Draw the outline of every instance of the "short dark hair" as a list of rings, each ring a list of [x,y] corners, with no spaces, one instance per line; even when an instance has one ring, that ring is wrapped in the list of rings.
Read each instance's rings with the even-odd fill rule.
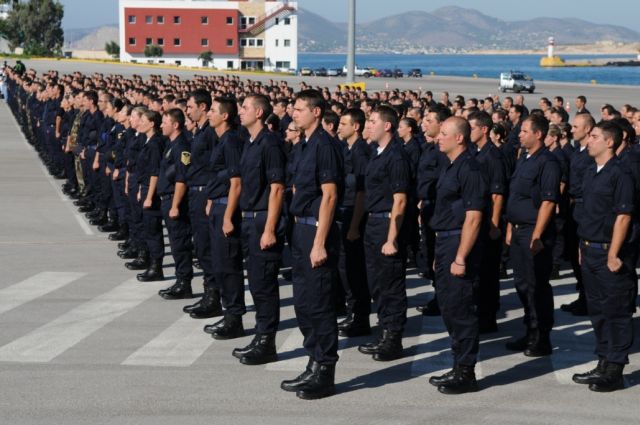
[[[84,92],[84,96],[93,103],[94,106],[97,106],[98,102],[98,95],[96,91],[92,90],[89,90]]]
[[[229,115],[226,121],[230,125],[234,126],[238,115],[238,110],[237,103],[234,99],[227,97],[217,97],[213,100],[220,105],[220,113],[223,114],[225,113]]]
[[[470,138],[471,129],[468,121],[463,118],[459,117],[451,117],[447,120],[450,121],[455,127],[458,133],[462,135],[465,141],[468,142]]]
[[[362,133],[364,129],[366,118],[364,113],[361,109],[357,108],[350,108],[344,112],[342,116],[348,116],[351,120],[352,124],[359,124],[359,128],[358,133]]]
[[[434,113],[436,116],[436,120],[440,123],[444,122],[447,119],[452,116],[451,110],[441,104],[436,105],[436,106],[429,108],[428,113]]]
[[[324,123],[331,125],[333,129],[333,131],[337,131],[337,130],[339,123],[339,116],[335,112],[331,110],[327,110],[324,115],[322,119]]]
[[[578,97],[577,95],[577,100],[579,100],[586,105],[587,101],[587,98],[585,96],[581,95],[579,95]]]
[[[470,113],[467,119],[469,122],[476,121],[477,125],[481,127],[485,127],[490,130],[493,124],[492,118],[487,112],[483,111],[478,111]]]
[[[391,133],[395,132],[398,126],[398,115],[395,110],[391,107],[386,105],[378,106],[374,112],[378,113],[380,118],[383,122],[391,124]]]
[[[177,123],[178,125],[178,130],[181,131],[184,129],[185,123],[185,116],[182,110],[178,108],[172,108],[165,112],[164,115],[169,117],[173,123]]]
[[[401,123],[405,123],[411,130],[411,134],[414,135],[418,134],[419,129],[417,121],[413,118],[407,117],[405,117],[400,120]]]
[[[211,108],[212,100],[210,93],[204,89],[197,89],[190,94],[190,98],[194,98],[194,103],[198,106],[202,104],[206,106],[207,112]]]
[[[513,104],[510,109],[514,109],[516,113],[520,114],[522,116],[523,112],[524,114],[524,109],[522,105],[517,104]]]
[[[542,136],[541,140],[544,140],[548,132],[549,128],[549,121],[543,116],[536,114],[534,114],[525,119],[524,122],[529,122],[531,126],[531,130],[534,132],[541,132]]]
[[[301,100],[307,103],[310,109],[320,108],[321,112],[321,117],[323,117],[326,109],[326,102],[321,92],[317,90],[313,89],[306,89],[298,93],[295,100]]]
[[[273,111],[269,98],[264,95],[255,93],[247,96],[245,99],[251,99],[253,106],[257,109],[261,109],[263,112],[263,114],[260,121],[264,124],[269,115],[271,115]]]
[[[149,120],[149,121],[153,123],[154,129],[155,132],[158,133],[160,129],[161,121],[161,116],[158,112],[149,110],[148,110],[141,114]]]
[[[596,124],[594,128],[600,128],[603,134],[607,138],[612,138],[614,142],[613,150],[615,153],[622,143],[623,139],[623,131],[621,127],[617,123],[610,121],[602,121]]]

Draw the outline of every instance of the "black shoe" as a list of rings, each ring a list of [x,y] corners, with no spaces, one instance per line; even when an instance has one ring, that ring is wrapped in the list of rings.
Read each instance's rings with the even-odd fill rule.
[[[149,265],[148,253],[144,250],[138,250],[138,256],[131,262],[125,263],[125,267],[130,270],[146,270]]]
[[[607,363],[606,359],[600,358],[596,367],[588,372],[573,375],[572,379],[575,383],[582,384],[590,384],[595,383],[601,379],[605,373],[606,369]]]
[[[189,313],[191,318],[200,319],[223,316],[223,310],[220,301],[220,293],[216,289],[210,288],[205,288],[205,292],[202,299],[195,305],[183,307],[184,313]]]
[[[85,213],[93,211],[94,209],[93,205],[90,203],[84,205],[79,207],[78,210],[81,213]]]
[[[335,364],[330,365],[318,365],[313,368],[313,372],[304,386],[296,391],[296,395],[298,398],[306,400],[312,400],[324,398],[335,394]]]
[[[430,316],[434,317],[436,316],[440,316],[441,314],[437,300],[437,297],[435,297],[425,305],[416,307],[417,311],[421,312],[423,316]]]
[[[141,282],[163,281],[164,279],[162,264],[162,260],[151,259],[148,269],[141,273],[137,275],[137,280]]]
[[[429,378],[429,383],[437,387],[453,380],[456,372],[456,367],[454,366],[451,370],[447,372],[442,375],[437,376],[433,376]]]
[[[247,346],[240,348],[234,348],[232,352],[232,355],[238,359],[241,359],[244,355],[248,353],[255,347],[258,342],[260,338],[260,334],[256,334],[252,340]]]
[[[477,383],[473,366],[458,366],[455,370],[453,378],[438,386],[438,392],[445,394],[460,394],[478,391]]]
[[[124,242],[120,242],[117,246],[119,250],[124,250],[130,247],[131,245],[131,241],[130,239],[126,239]]]
[[[338,322],[337,326],[340,331],[342,328],[351,326],[353,324],[355,317],[353,313],[349,313],[342,321]]]
[[[251,349],[241,356],[240,363],[247,365],[261,365],[277,361],[278,357],[275,342],[275,334],[265,334],[263,335],[256,335],[253,341],[257,340]]]
[[[515,340],[509,341],[505,344],[505,349],[512,351],[524,351],[528,346],[530,342],[531,336],[529,331],[526,332],[528,333],[524,336]]]
[[[244,336],[245,332],[243,327],[242,318],[239,316],[234,316],[230,315],[225,317],[223,325],[215,329],[211,335],[214,339],[221,340],[225,340],[238,338]]]
[[[552,348],[549,336],[549,332],[541,331],[534,329],[531,336],[530,343],[524,351],[524,355],[528,357],[540,357],[547,356],[552,354]]]
[[[159,294],[163,299],[168,300],[185,299],[192,298],[193,296],[191,285],[191,282],[186,280],[178,279],[172,286],[166,289],[159,291]]]
[[[195,259],[195,254],[192,263],[194,268],[201,270],[202,270],[202,268],[198,259],[196,257]]]
[[[117,222],[113,220],[109,220],[106,224],[98,226],[98,230],[101,232],[106,233],[115,232],[119,230],[119,226]]]
[[[557,264],[553,264],[550,277],[550,280],[553,280],[560,279],[560,275],[559,270],[560,272],[560,266]]]
[[[319,364],[315,362],[310,358],[304,372],[295,378],[291,380],[285,380],[281,382],[281,389],[285,391],[291,392],[295,392],[305,387],[308,383],[315,370],[319,367]]]
[[[101,218],[103,215],[106,216],[106,211],[104,211],[100,208],[99,207],[95,207],[92,211],[85,213],[85,217],[88,219],[92,219]]]
[[[624,389],[624,383],[623,374],[624,364],[608,363],[602,377],[596,382],[589,384],[589,390],[596,392],[609,392],[621,389]]]
[[[130,245],[128,248],[118,251],[117,256],[123,259],[135,259],[138,255],[138,251]]]
[[[128,237],[129,233],[128,230],[128,226],[127,224],[123,224],[121,225],[120,225],[116,233],[113,233],[108,236],[108,239],[114,241],[126,241]]]
[[[391,361],[399,359],[403,357],[402,332],[397,332],[387,331],[383,333],[383,338],[372,357],[375,361]]]
[[[583,297],[579,296],[576,300],[568,304],[562,304],[560,308],[563,311],[568,312],[576,316],[587,316],[587,310],[586,301]]]
[[[98,226],[105,225],[108,223],[108,220],[106,212],[104,212],[103,215],[93,219],[91,219],[89,223],[94,226]]]
[[[351,323],[340,328],[339,329],[339,336],[351,338],[352,337],[366,336],[371,334],[371,328],[368,320],[362,319],[358,319],[351,321]]]
[[[222,319],[212,324],[206,325],[204,326],[203,330],[205,333],[212,334],[219,328],[225,325],[226,320],[227,319],[223,318]]]
[[[344,303],[339,303],[341,304],[337,304],[335,309],[337,318],[338,317],[342,317],[347,316],[348,312],[348,311]]]
[[[371,355],[375,354],[378,350],[386,332],[388,331],[384,330],[383,329],[383,333],[381,337],[380,337],[375,341],[371,341],[367,343],[363,344],[358,347],[358,351],[362,353],[367,355]]]

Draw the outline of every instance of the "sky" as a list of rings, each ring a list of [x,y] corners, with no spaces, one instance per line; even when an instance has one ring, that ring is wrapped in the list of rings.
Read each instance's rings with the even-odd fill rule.
[[[494,0],[394,0],[393,9],[389,9],[390,0],[357,0],[357,21],[365,22],[402,12],[417,10],[429,12],[443,6],[454,5],[476,9],[487,15],[508,21],[520,20],[541,17],[577,18],[601,24],[622,25],[640,32],[640,3],[636,0],[617,0],[614,7],[605,7],[603,0],[573,0],[569,1],[547,0],[524,1]],[[110,24],[116,24],[118,20],[117,12],[118,0],[60,0],[65,7],[65,15],[63,21],[63,29],[87,28]],[[333,21],[345,22],[347,14],[347,0],[298,0],[299,6]]]

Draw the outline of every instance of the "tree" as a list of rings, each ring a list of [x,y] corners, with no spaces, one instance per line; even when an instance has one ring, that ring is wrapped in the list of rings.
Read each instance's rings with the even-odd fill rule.
[[[119,56],[120,52],[120,48],[119,44],[114,41],[110,41],[112,42],[107,42],[105,45],[105,52],[113,57],[115,57]]]
[[[61,24],[64,13],[64,6],[58,0],[30,0],[26,2],[18,2],[12,1],[12,8],[5,22],[0,25],[0,35],[6,38],[11,49],[22,46],[26,55],[60,55],[64,40],[64,35]]]
[[[162,47],[155,45],[146,45],[144,51],[144,55],[147,57],[162,57],[163,55],[163,51]]]
[[[213,61],[213,52],[211,51],[204,51],[206,52],[202,52],[199,56],[198,59],[202,61],[204,67],[208,66],[209,63]]]

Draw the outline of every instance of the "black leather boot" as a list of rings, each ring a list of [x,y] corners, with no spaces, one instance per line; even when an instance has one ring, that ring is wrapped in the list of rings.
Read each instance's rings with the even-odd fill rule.
[[[223,310],[220,301],[220,293],[216,289],[210,288],[205,288],[205,292],[202,299],[197,304],[192,306],[187,306],[182,310],[190,314],[191,317],[195,319],[200,319],[216,317],[223,315]]]
[[[120,225],[116,233],[113,233],[108,236],[108,239],[114,241],[125,241],[128,237],[128,226],[126,223]]]
[[[212,334],[219,328],[225,325],[226,321],[226,318],[222,318],[222,319],[212,324],[206,325],[202,328],[205,333]]]
[[[300,389],[296,393],[296,397],[307,400],[312,400],[324,398],[335,394],[335,364],[330,365],[318,365],[313,372],[308,382]]]
[[[90,222],[91,225],[96,226],[106,225],[108,222],[107,212],[103,211],[100,215],[96,217],[91,219]]]
[[[430,317],[440,316],[441,314],[437,300],[437,296],[436,296],[424,306],[420,306],[416,307],[417,310],[425,316],[432,316]]]
[[[596,392],[609,392],[625,388],[624,385],[623,373],[624,365],[615,363],[607,363],[604,373],[599,380],[593,383],[589,384],[589,390]]]
[[[118,243],[117,247],[118,247],[119,250],[124,250],[130,247],[131,245],[131,239],[128,238],[122,242]]]
[[[138,252],[138,256],[131,262],[125,263],[125,267],[130,270],[144,270],[148,268],[149,262],[148,252],[144,249],[140,249]]]
[[[247,365],[261,365],[277,361],[278,357],[275,342],[275,334],[256,335],[253,341],[257,340],[252,348],[245,353],[240,359],[240,363]]]
[[[383,334],[383,338],[378,347],[376,352],[372,356],[373,360],[380,361],[389,361],[396,360],[402,357],[403,353],[402,338],[402,332],[397,332],[388,331]]]
[[[598,381],[602,378],[605,373],[607,365],[606,359],[600,358],[596,367],[588,372],[573,375],[572,379],[575,383],[582,384],[589,384],[594,383]]]
[[[255,334],[254,338],[252,340],[247,346],[240,348],[234,348],[232,352],[232,355],[237,358],[240,359],[254,348],[260,339],[261,335],[259,334]]]
[[[97,227],[100,232],[107,233],[116,232],[118,231],[120,227],[117,221],[118,220],[113,220],[111,219],[105,224]]]
[[[371,330],[369,322],[368,317],[353,316],[349,315],[351,316],[351,320],[347,322],[347,320],[341,322],[342,326],[338,325],[339,331],[339,335],[343,337],[354,337],[370,335],[371,334]]]
[[[529,346],[531,339],[531,331],[527,329],[527,333],[523,336],[515,340],[509,341],[505,344],[505,349],[512,351],[523,351]]]
[[[191,281],[187,280],[178,279],[171,287],[159,291],[159,295],[166,300],[171,300],[191,298],[193,297],[191,285]]]
[[[355,318],[354,314],[352,313],[348,313],[344,320],[343,320],[337,324],[339,330],[343,329],[342,328],[350,326],[353,322]]]
[[[437,387],[441,385],[449,382],[454,379],[455,374],[456,372],[457,366],[454,366],[451,370],[447,372],[442,375],[437,376],[433,376],[429,378],[429,383]]]
[[[85,217],[88,219],[94,219],[99,218],[104,215],[106,216],[106,211],[102,210],[100,207],[96,207],[91,211],[85,213]]]
[[[214,339],[219,340],[224,340],[233,339],[241,337],[245,335],[241,316],[225,315],[224,322],[221,326],[217,327],[211,334]]]
[[[141,282],[147,282],[160,281],[164,280],[163,270],[162,265],[162,260],[156,259],[151,259],[150,264],[147,270],[137,275],[137,280]]]
[[[473,366],[461,366],[461,365],[456,368],[452,379],[438,386],[438,391],[444,394],[460,394],[477,391],[478,389],[474,368]]]
[[[385,335],[388,331],[387,330],[383,330],[382,335],[376,341],[372,341],[361,345],[358,347],[358,351],[364,354],[371,355],[375,354],[378,350],[380,346],[381,343],[385,337]]]
[[[87,203],[79,207],[78,210],[81,213],[86,213],[90,212],[94,210],[94,205],[90,202],[92,201],[87,201]]]
[[[530,357],[540,357],[550,355],[552,354],[552,348],[550,340],[548,331],[541,331],[535,328],[532,332],[530,343],[524,351],[524,355]]]
[[[309,359],[305,371],[295,378],[291,380],[285,380],[281,382],[281,387],[284,391],[293,392],[297,391],[301,389],[307,385],[313,374],[319,365],[310,358]]]
[[[117,254],[119,258],[126,259],[134,259],[138,257],[138,250],[134,248],[134,247],[130,245],[125,249],[120,250]]]

